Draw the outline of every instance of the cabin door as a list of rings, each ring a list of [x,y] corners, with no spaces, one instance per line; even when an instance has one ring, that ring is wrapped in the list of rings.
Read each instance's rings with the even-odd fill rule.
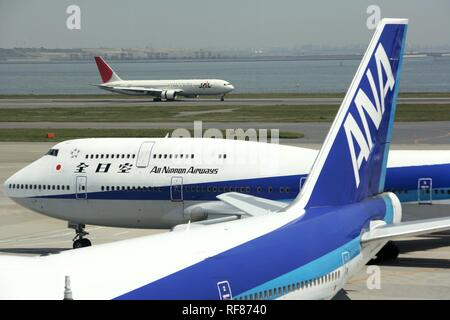
[[[418,204],[432,204],[432,191],[433,193],[432,186],[432,179],[430,178],[421,178],[419,179],[418,180]]]
[[[87,198],[87,177],[85,176],[77,176],[76,179],[76,199],[82,199],[86,200]]]
[[[139,168],[145,168],[148,166],[150,159],[152,149],[154,145],[154,142],[143,142],[140,147],[137,158],[136,162],[136,166]]]
[[[171,187],[170,191],[171,201],[176,202],[182,202],[183,200],[183,178],[181,177],[172,177],[171,180]]]

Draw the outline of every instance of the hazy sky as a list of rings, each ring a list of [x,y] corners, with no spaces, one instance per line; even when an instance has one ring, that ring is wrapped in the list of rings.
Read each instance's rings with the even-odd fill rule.
[[[0,0],[0,47],[6,48],[17,47],[32,47],[65,48],[92,47],[217,48],[252,48],[291,47],[307,44],[367,44],[372,33],[366,26],[367,15],[366,10],[370,4],[380,5],[382,17],[405,17],[410,19],[410,27],[408,33],[408,44],[425,46],[450,45],[450,0],[419,0],[377,1],[355,0],[342,1],[258,0],[228,0],[224,1],[210,0],[119,0]],[[66,23],[68,16],[66,9],[70,4],[77,4],[81,9],[81,30],[67,30]]]

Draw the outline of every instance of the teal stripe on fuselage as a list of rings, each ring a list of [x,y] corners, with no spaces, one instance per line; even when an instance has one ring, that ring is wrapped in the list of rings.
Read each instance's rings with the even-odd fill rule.
[[[234,299],[239,299],[245,296],[253,296],[262,292],[272,290],[272,295],[268,299],[276,299],[288,293],[283,291],[282,294],[278,294],[278,291],[274,292],[274,289],[282,288],[294,284],[319,278],[328,274],[343,266],[344,263],[342,255],[344,252],[348,252],[350,257],[349,262],[359,255],[361,251],[361,236],[359,236],[354,239],[317,259],[307,264],[249,290],[235,296]],[[388,224],[393,224],[393,208],[392,203],[389,197],[383,194],[382,198],[385,203],[386,210],[384,220]]]

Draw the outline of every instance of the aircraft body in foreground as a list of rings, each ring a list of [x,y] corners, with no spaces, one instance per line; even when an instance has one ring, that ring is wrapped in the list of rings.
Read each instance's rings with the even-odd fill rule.
[[[255,215],[251,218],[116,242],[37,258],[6,256],[0,256],[0,298],[59,299],[63,297],[65,276],[69,276],[74,299],[224,299],[249,300],[294,298],[319,299],[331,298],[344,286],[348,279],[361,269],[387,241],[399,237],[450,229],[450,218],[401,223],[401,205],[394,193],[383,193],[389,145],[391,141],[399,77],[408,20],[400,19],[383,19],[379,24],[367,51],[301,192],[290,205],[270,215]],[[219,195],[221,199],[246,212],[253,213],[270,208],[274,201],[233,192]]]

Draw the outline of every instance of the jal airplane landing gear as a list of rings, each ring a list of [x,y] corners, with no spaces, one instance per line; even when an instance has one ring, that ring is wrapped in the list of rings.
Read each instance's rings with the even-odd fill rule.
[[[76,234],[74,238],[73,239],[73,247],[74,249],[91,246],[91,243],[89,239],[85,238],[83,238],[89,234],[89,233],[84,230],[85,229],[85,225],[84,224],[72,223],[68,222],[68,227],[74,229]]]
[[[220,97],[220,101],[224,101],[224,99],[225,95],[221,95]]]

